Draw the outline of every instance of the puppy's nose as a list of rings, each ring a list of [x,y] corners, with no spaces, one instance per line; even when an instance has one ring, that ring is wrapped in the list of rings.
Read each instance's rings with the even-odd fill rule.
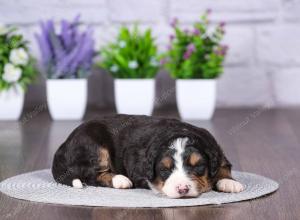
[[[178,193],[181,195],[184,195],[188,193],[189,191],[189,186],[187,185],[178,185],[176,188]]]

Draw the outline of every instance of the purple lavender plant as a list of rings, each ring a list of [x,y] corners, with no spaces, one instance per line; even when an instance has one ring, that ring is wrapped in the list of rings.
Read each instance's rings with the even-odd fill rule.
[[[76,78],[85,78],[91,71],[92,63],[94,55],[94,41],[92,37],[93,31],[90,27],[86,31],[80,32],[79,29],[80,22],[79,21],[80,16],[76,16],[72,23],[65,20],[60,21],[61,29],[60,33],[56,33],[53,20],[50,20],[40,23],[41,33],[35,35],[40,49],[42,69],[46,74],[48,78],[53,79]]]

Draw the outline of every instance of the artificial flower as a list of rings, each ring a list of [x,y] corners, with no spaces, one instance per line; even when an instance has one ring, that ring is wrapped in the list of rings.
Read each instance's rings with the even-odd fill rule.
[[[11,63],[13,63],[15,65],[26,65],[28,63],[29,59],[28,53],[26,52],[24,48],[19,48],[17,49],[13,49],[10,53],[9,59]]]
[[[138,68],[138,64],[137,61],[133,60],[134,61],[130,61],[128,64],[128,66],[130,69],[134,69]]]
[[[124,41],[120,41],[119,44],[120,49],[121,48],[125,48],[126,46],[126,42]]]
[[[8,64],[5,64],[4,68],[3,79],[4,80],[8,83],[12,83],[16,82],[21,78],[22,72],[21,68],[17,67],[10,63],[6,63]]]
[[[113,65],[112,67],[111,65],[110,71],[113,72],[117,72],[119,69],[117,65]]]
[[[0,35],[5,35],[8,31],[7,27],[3,24],[0,23]]]

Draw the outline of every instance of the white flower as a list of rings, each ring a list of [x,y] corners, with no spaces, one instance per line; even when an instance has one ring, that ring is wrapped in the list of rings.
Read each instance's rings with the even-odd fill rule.
[[[156,59],[157,58],[152,57],[150,61],[150,65],[156,67],[157,67],[159,63],[158,62]]]
[[[8,32],[8,28],[3,24],[0,23],[0,35],[4,35]]]
[[[117,65],[113,65],[112,67],[111,65],[110,71],[113,72],[117,72],[119,69]]]
[[[17,48],[19,49],[14,49],[10,52],[10,56],[9,58],[11,63],[15,64],[16,65],[26,65],[28,63],[29,57],[27,53],[24,48]]]
[[[126,47],[126,42],[124,41],[120,41],[119,43],[119,47],[122,48]]]
[[[131,69],[136,69],[138,66],[138,64],[136,60],[132,60],[134,61],[130,61],[128,64],[128,67]]]
[[[6,63],[4,67],[3,80],[9,83],[13,83],[18,81],[20,78],[22,74],[22,72],[21,68],[17,67],[10,63]]]

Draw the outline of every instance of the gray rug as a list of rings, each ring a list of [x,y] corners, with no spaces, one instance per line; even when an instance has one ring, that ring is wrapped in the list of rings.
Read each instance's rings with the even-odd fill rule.
[[[8,196],[20,199],[38,202],[47,203],[71,205],[96,206],[111,207],[166,207],[189,206],[195,206],[213,204],[218,204],[235,202],[257,198],[275,191],[278,189],[279,185],[278,183],[270,179],[254,174],[234,171],[233,174],[234,178],[243,183],[246,188],[242,193],[222,193],[213,191],[202,194],[199,198],[177,199],[170,199],[160,195],[154,194],[151,190],[137,189],[116,189],[100,187],[86,187],[83,189],[77,189],[56,183],[51,174],[50,170],[41,170],[36,172],[27,173],[7,179],[0,183],[0,191]]]

